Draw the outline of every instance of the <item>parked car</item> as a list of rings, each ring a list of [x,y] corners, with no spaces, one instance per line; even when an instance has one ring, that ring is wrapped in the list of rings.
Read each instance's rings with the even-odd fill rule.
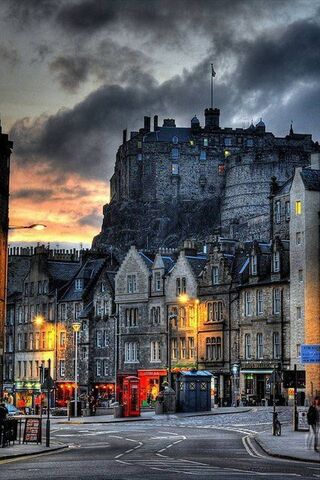
[[[13,405],[8,403],[5,403],[5,407],[6,407],[8,411],[8,415],[10,416],[14,416],[23,415],[23,412],[17,408]]]

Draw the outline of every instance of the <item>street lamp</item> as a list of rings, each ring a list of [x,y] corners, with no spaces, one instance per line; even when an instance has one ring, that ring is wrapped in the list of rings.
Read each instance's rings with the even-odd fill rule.
[[[74,413],[75,417],[77,417],[77,413],[78,391],[78,334],[80,330],[81,326],[81,322],[73,322],[72,326],[73,330],[75,333],[75,396],[74,394],[75,402]]]

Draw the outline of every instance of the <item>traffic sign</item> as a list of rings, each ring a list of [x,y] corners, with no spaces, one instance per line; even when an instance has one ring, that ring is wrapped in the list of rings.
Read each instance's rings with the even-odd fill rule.
[[[41,385],[41,389],[44,390],[52,390],[54,387],[54,382],[51,376],[47,377],[46,377],[44,381]]]
[[[306,362],[307,364],[314,363],[320,363],[320,344],[304,344],[302,345],[301,346],[301,363],[305,364]]]

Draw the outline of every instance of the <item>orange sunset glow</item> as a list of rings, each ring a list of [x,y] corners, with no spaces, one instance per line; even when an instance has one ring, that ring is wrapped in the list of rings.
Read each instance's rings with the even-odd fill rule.
[[[102,220],[102,207],[108,199],[108,182],[104,179],[100,181],[89,179],[85,179],[75,174],[54,173],[50,172],[45,164],[32,170],[25,170],[15,164],[13,156],[11,175],[10,220],[10,225],[15,226],[29,225],[35,223],[43,223],[48,227],[40,232],[32,229],[18,230],[10,230],[9,242],[37,242],[46,243],[50,242],[69,243],[80,243],[91,244],[93,236],[99,233]]]

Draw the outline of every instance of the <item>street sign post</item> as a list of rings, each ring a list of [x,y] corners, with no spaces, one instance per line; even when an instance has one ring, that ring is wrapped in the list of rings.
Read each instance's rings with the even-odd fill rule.
[[[301,345],[301,363],[304,364],[317,363],[315,364],[320,363],[320,344],[305,344]]]

